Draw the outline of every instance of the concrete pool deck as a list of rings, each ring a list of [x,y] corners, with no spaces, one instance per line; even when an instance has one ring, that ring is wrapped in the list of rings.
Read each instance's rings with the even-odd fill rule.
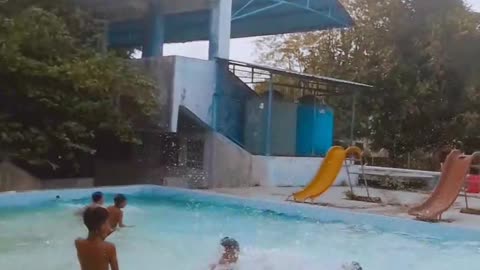
[[[379,189],[370,189],[371,196],[382,198],[382,204],[378,204],[347,200],[344,193],[350,189],[347,187],[332,187],[328,192],[316,200],[320,205],[333,208],[348,210],[356,212],[376,214],[403,218],[408,219],[414,219],[407,212],[409,208],[425,201],[429,196],[429,194],[403,191],[395,191]],[[226,194],[247,198],[260,199],[274,201],[285,201],[285,198],[294,192],[298,191],[299,187],[252,187],[250,188],[224,188],[210,190],[217,193]],[[444,213],[443,218],[448,221],[451,225],[467,228],[480,229],[480,216],[464,214],[460,213],[460,209],[465,207],[465,201],[462,193],[453,205],[448,211]],[[480,197],[476,195],[473,195],[468,198],[469,207],[473,208],[480,209]],[[364,188],[357,188],[354,190],[357,195],[365,196],[366,192]]]

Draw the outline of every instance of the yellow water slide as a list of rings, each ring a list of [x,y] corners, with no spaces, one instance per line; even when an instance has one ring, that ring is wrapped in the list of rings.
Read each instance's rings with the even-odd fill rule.
[[[343,147],[337,146],[333,146],[328,152],[320,167],[310,183],[301,191],[295,193],[291,196],[294,201],[303,202],[309,199],[312,200],[320,196],[328,190],[334,183],[343,166],[345,160],[347,156],[354,155],[361,156],[361,150],[357,147],[351,147],[345,150]]]

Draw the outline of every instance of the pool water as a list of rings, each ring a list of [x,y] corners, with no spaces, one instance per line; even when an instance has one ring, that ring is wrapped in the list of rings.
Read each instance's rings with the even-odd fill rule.
[[[340,269],[343,263],[358,261],[365,270],[476,269],[480,260],[480,242],[450,241],[386,232],[364,225],[348,225],[340,223],[322,223],[312,220],[293,217],[252,209],[206,202],[195,202],[191,200],[165,197],[129,196],[129,204],[125,210],[125,223],[136,227],[121,230],[109,238],[116,246],[121,270],[152,270],[167,269],[190,270],[206,270],[217,260],[220,253],[219,240],[226,235],[235,238],[240,242],[242,252],[238,269],[257,270],[327,269],[331,270]],[[58,200],[37,207],[0,209],[0,269],[11,270],[33,269],[38,270],[62,270],[79,269],[73,239],[87,235],[81,219],[72,213],[89,202],[86,200],[66,201]]]

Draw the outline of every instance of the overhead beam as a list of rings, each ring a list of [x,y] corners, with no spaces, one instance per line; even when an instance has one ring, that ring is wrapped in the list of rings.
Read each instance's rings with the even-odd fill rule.
[[[331,20],[345,27],[349,27],[348,23],[347,23],[336,18],[333,15],[336,10],[336,2],[328,1],[327,0],[328,4],[321,10],[316,9],[311,6],[311,0],[308,0],[303,4],[287,0],[269,0],[274,3],[267,6],[264,6],[245,13],[241,12],[248,7],[254,5],[257,0],[250,0],[246,4],[236,11],[232,17],[232,21],[241,19],[256,15],[263,12],[279,6],[286,5],[296,8],[308,11],[318,15],[326,19]]]
[[[256,1],[254,0],[249,0],[249,2],[248,2],[243,6],[237,10],[235,12],[232,16],[232,18],[233,18],[240,14],[240,13],[254,2]]]
[[[232,18],[232,21],[238,20],[247,17],[252,16],[265,11],[272,9],[281,5],[283,4],[281,3],[277,3],[261,8],[255,10],[244,14],[238,15],[237,16]]]
[[[274,1],[281,2],[285,4],[285,5],[289,5],[295,7],[300,8],[319,15],[325,18],[337,23],[341,25],[343,25],[343,27],[347,27],[350,26],[346,23],[332,16],[332,9],[333,11],[332,2],[328,1],[329,3],[327,7],[328,12],[321,11],[310,7],[310,1],[309,1],[304,5],[284,0],[271,0]]]

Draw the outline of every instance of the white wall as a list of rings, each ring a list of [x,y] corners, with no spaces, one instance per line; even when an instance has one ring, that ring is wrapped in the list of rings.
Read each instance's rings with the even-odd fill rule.
[[[324,159],[322,158],[298,157],[271,157],[255,156],[253,160],[257,162],[257,166],[254,166],[255,171],[252,175],[256,179],[253,181],[258,181],[261,186],[304,186],[310,182],[316,173]],[[348,180],[346,170],[347,169],[343,168],[336,180],[334,185],[341,185],[347,183]],[[351,180],[354,185],[358,184],[358,174],[351,174]],[[352,173],[357,172],[358,168],[355,166],[350,168]]]
[[[304,186],[310,182],[319,168],[323,160],[322,158],[295,157],[269,157],[252,155],[220,134],[214,133],[209,133],[206,140],[204,153],[205,166],[204,168],[207,173],[209,186],[211,188],[234,187],[245,187],[258,185],[263,186]],[[343,168],[334,185],[340,185],[348,182],[345,168]],[[351,174],[351,178],[354,185],[358,184],[358,174]],[[359,169],[355,166],[350,169],[354,173]]]
[[[175,56],[175,67],[172,99],[172,104],[171,131],[176,133],[178,122],[179,106],[183,106],[187,108],[206,124],[211,126],[213,121],[213,98],[215,90],[215,86],[216,82],[215,77],[215,62],[197,59]]]

